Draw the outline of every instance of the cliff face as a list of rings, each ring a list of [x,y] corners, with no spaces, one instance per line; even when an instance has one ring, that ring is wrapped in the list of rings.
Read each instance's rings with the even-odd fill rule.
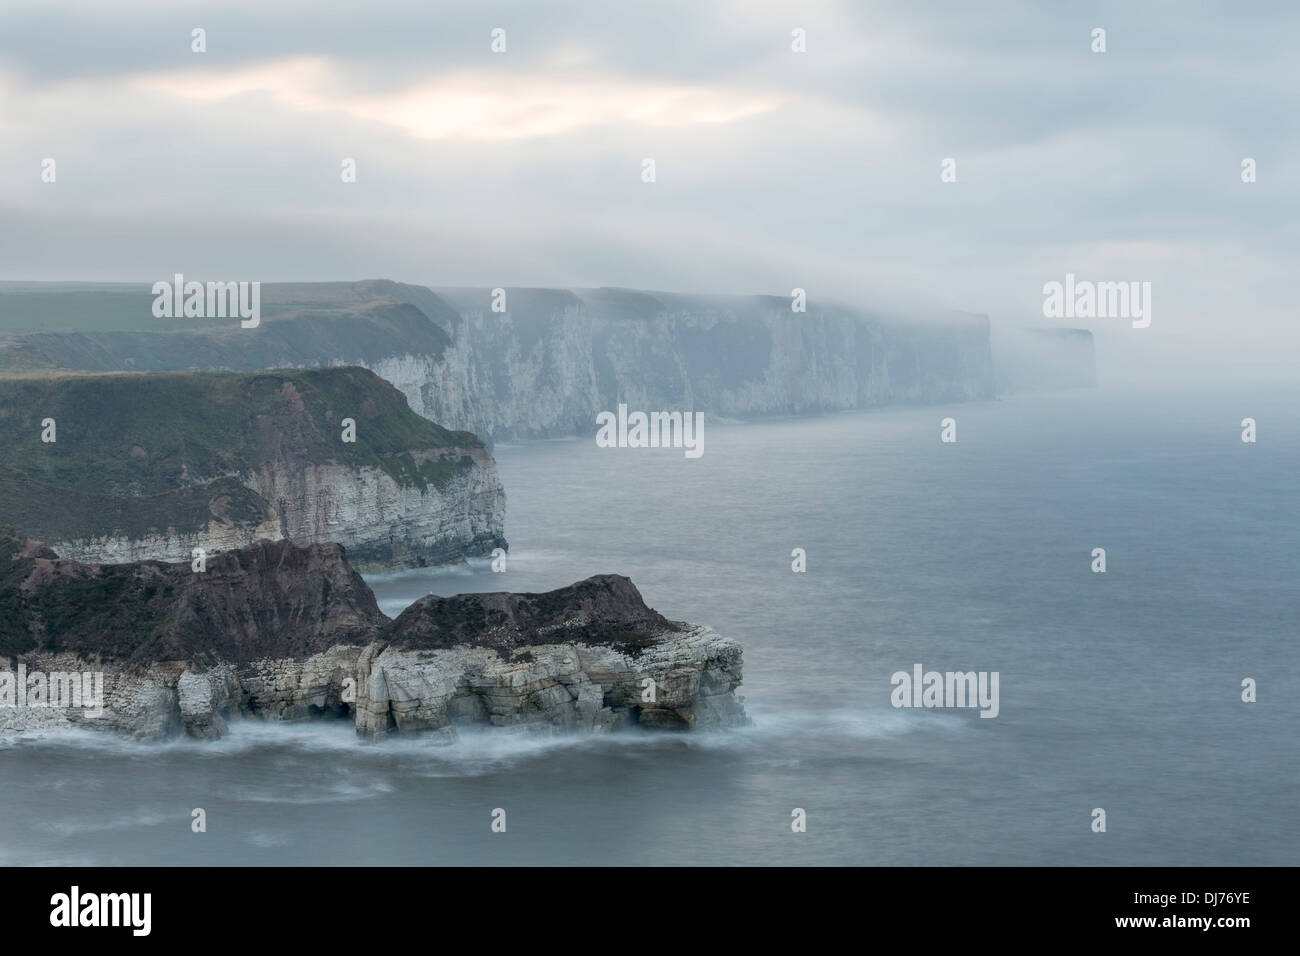
[[[425,733],[451,738],[459,726],[485,723],[492,726],[581,731],[606,731],[638,726],[655,729],[685,729],[735,726],[746,721],[741,700],[734,692],[741,682],[741,649],[708,627],[682,627],[655,634],[644,648],[634,649],[620,642],[571,642],[524,645],[511,655],[475,645],[414,652],[377,644],[364,649],[358,660],[357,732],[370,738],[392,733]]]
[[[341,643],[364,643],[386,620],[361,576],[347,564],[341,547],[333,543],[299,546],[287,541],[263,541],[213,557],[201,573],[188,562],[167,563],[154,561],[104,566],[59,558],[53,550],[5,528],[0,531],[0,657],[70,654],[85,660],[98,659],[136,672],[164,662],[204,667],[271,656],[306,657]]]
[[[473,434],[447,431],[411,412],[401,394],[372,373],[357,367],[248,374],[203,373],[71,376],[0,380],[0,440],[11,453],[0,466],[0,520],[48,542],[61,554],[99,563],[188,559],[195,547],[214,554],[265,538],[340,542],[360,567],[386,567],[446,562],[503,546],[504,496],[490,452]],[[352,434],[345,434],[344,419],[354,422]]]
[[[170,332],[150,328],[105,329],[101,323],[66,321],[64,330],[10,332],[0,344],[0,358],[16,367],[54,366],[91,369],[246,368],[356,364],[371,369],[403,391],[415,411],[448,427],[465,429],[489,439],[542,437],[594,432],[594,415],[624,402],[642,410],[697,410],[725,417],[813,413],[893,403],[959,401],[993,397],[993,375],[987,318],[955,313],[910,322],[811,302],[806,313],[792,313],[789,299],[764,296],[693,296],[610,289],[578,290],[506,289],[505,312],[493,312],[490,289],[432,289],[384,281],[263,286],[264,319],[259,329],[242,330],[232,321],[198,325],[192,320]],[[15,329],[56,307],[36,298],[26,312],[16,311],[7,324]],[[108,311],[120,326],[123,306]]]
[[[456,724],[486,722],[495,726],[540,725],[559,729],[608,730],[634,725],[673,729],[732,725],[744,722],[743,708],[734,693],[741,681],[741,649],[708,628],[670,622],[646,606],[628,578],[605,574],[546,594],[475,594],[444,598],[431,595],[416,602],[382,631],[380,641],[363,651],[358,663],[357,733],[372,736],[398,731],[453,734]]]
[[[495,438],[535,438],[593,431],[594,415],[623,403],[641,410],[700,410],[727,418],[814,413],[894,403],[960,401],[993,397],[987,319],[955,314],[912,323],[898,323],[841,308],[810,304],[807,313],[792,313],[789,299],[761,296],[692,296],[617,290],[507,290],[505,313],[491,312],[491,290],[428,290],[392,285],[388,293],[444,317],[452,343],[435,362],[411,353],[385,358],[372,367],[397,386],[420,414]]]
[[[105,567],[58,559],[48,547],[0,530],[0,734],[80,725],[154,739],[183,732],[199,739],[222,736],[233,716],[285,720],[331,717],[352,719],[360,736],[425,733],[452,739],[458,725],[479,724],[541,730],[611,730],[633,726],[681,729],[728,726],[746,721],[736,690],[741,681],[741,648],[708,628],[669,622],[651,610],[627,578],[603,575],[546,594],[493,594],[424,599],[390,622],[336,544],[298,546],[288,542],[264,542],[214,558],[203,573],[184,563],[149,562]],[[100,692],[72,706],[54,706],[53,685],[97,673]],[[42,675],[43,692],[28,691],[29,675]]]
[[[58,559],[52,550],[5,529],[0,532],[0,734],[75,726],[120,731],[147,740],[183,732],[198,737],[218,737],[246,694],[234,666],[244,667],[271,707],[276,694],[295,698],[302,714],[323,713],[351,668],[331,647],[364,643],[385,620],[371,592],[334,543],[299,547],[287,542],[264,542],[212,558],[203,572],[195,572],[189,563],[150,562],[105,566]],[[282,658],[304,662],[297,680],[257,684],[256,677]],[[69,680],[83,694],[76,707],[57,707],[55,685]]]

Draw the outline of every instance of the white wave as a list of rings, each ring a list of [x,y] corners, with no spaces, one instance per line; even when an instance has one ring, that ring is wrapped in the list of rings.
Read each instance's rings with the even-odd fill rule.
[[[964,717],[948,711],[905,709],[852,710],[848,709],[766,712],[747,701],[747,708],[753,721],[751,730],[764,735],[816,735],[819,739],[840,738],[851,740],[876,740],[887,739],[918,731],[961,732],[967,729],[969,723]]]
[[[79,815],[75,817],[51,820],[45,819],[38,822],[35,826],[61,837],[68,837],[97,832],[112,832],[131,827],[152,827],[182,819],[174,815],[170,820],[164,813],[142,808],[131,814],[96,816]]]
[[[247,842],[259,848],[270,849],[288,846],[292,841],[288,834],[263,831],[256,831],[249,834],[245,837]]]
[[[830,745],[892,740],[914,732],[964,733],[970,729],[965,715],[927,710],[768,710],[747,700],[752,723],[740,728],[678,732],[630,728],[612,733],[563,732],[525,728],[460,728],[454,741],[434,736],[392,736],[374,742],[358,738],[348,720],[289,723],[250,719],[231,721],[229,732],[219,740],[201,741],[182,737],[160,742],[139,741],[105,732],[74,729],[46,734],[10,747],[9,754],[24,747],[58,748],[154,762],[193,759],[218,761],[262,751],[275,751],[290,759],[296,755],[344,759],[359,772],[389,773],[439,777],[476,776],[500,772],[566,752],[591,751],[637,759],[642,754],[678,751],[736,751],[788,761],[787,745],[811,741]],[[381,777],[356,785],[336,781],[316,792],[298,795],[305,802],[331,802],[369,798],[390,792],[393,786]],[[281,796],[274,788],[263,795],[252,789],[236,799],[278,802]]]
[[[223,795],[234,802],[277,804],[288,803],[299,805],[332,804],[365,800],[393,792],[394,785],[383,779],[375,779],[359,784],[340,782],[318,785],[303,781],[296,776],[293,785],[286,788],[281,782],[262,787],[245,787],[228,791]]]

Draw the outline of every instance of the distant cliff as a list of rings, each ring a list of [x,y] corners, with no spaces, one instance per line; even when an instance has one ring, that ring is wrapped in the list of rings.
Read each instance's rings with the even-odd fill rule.
[[[62,555],[100,563],[190,559],[194,547],[215,553],[263,539],[342,543],[357,566],[371,568],[441,563],[487,553],[503,543],[504,495],[490,451],[473,435],[446,430],[411,412],[400,392],[364,368],[337,368],[253,373],[175,373],[63,375],[0,379],[0,442],[7,451],[0,465],[0,520],[50,544]],[[344,419],[355,423],[346,437]]]
[[[504,311],[493,311],[490,289],[433,289],[384,281],[264,285],[262,322],[256,329],[240,329],[236,320],[156,320],[148,313],[149,297],[137,287],[82,290],[76,285],[0,296],[0,368],[153,369],[247,369],[351,364],[371,369],[403,391],[414,410],[446,427],[464,429],[489,439],[545,437],[593,431],[595,414],[624,402],[642,410],[698,410],[725,417],[804,414],[889,404],[964,401],[993,397],[994,381],[987,318],[951,312],[906,320],[810,301],[804,313],[791,312],[790,299],[768,296],[700,296],[603,289],[577,290],[505,289]]]
[[[996,359],[996,378],[999,392],[1045,391],[1067,388],[1096,386],[1094,335],[1089,330],[1072,328],[1020,328],[998,326],[993,333]]]
[[[395,733],[454,738],[457,726],[477,724],[535,730],[614,730],[632,726],[677,729],[732,726],[747,720],[736,689],[741,682],[741,646],[704,626],[670,622],[648,607],[628,578],[603,574],[548,593],[427,596],[391,622],[378,610],[373,594],[336,545],[264,541],[217,556],[199,573],[188,563],[145,562],[105,566],[60,559],[47,546],[0,528],[0,733],[27,733],[78,726],[156,739],[181,733],[200,738],[220,737],[233,717],[291,720],[349,717],[363,738]],[[56,696],[56,687],[81,696]]]

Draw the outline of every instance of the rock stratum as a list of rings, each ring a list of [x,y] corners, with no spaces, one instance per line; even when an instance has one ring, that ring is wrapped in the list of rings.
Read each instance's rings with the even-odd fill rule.
[[[153,319],[147,287],[31,284],[0,287],[0,368],[113,370],[230,369],[356,365],[370,369],[402,390],[414,411],[447,427],[469,430],[489,441],[594,433],[594,415],[624,402],[634,409],[700,411],[728,418],[817,413],[889,404],[967,401],[994,397],[994,378],[988,318],[965,313],[894,316],[809,301],[806,312],[792,313],[790,298],[774,296],[711,296],[644,292],[624,289],[504,289],[504,311],[493,311],[493,289],[425,288],[381,279],[353,283],[263,284],[261,324],[244,330],[235,319]]]
[[[140,739],[220,737],[234,716],[275,720],[350,719],[365,739],[397,734],[454,738],[458,728],[475,725],[535,731],[608,731],[638,726],[660,729],[716,728],[744,723],[741,647],[707,627],[669,621],[648,607],[628,578],[603,574],[548,593],[427,596],[390,621],[338,545],[264,541],[219,555],[200,573],[186,563],[143,562],[102,566],[57,557],[51,549],[6,529],[0,532],[0,659],[0,733],[19,734],[76,726],[117,731]],[[54,687],[78,674],[102,674],[102,707],[55,707]],[[14,697],[19,673],[46,675],[45,705]]]
[[[16,526],[64,556],[97,563],[190,559],[197,547],[211,555],[263,539],[341,543],[359,568],[374,569],[452,562],[504,546],[504,494],[490,450],[472,434],[447,430],[412,412],[401,393],[367,369],[345,367],[248,373],[59,374],[0,378],[0,524]]]

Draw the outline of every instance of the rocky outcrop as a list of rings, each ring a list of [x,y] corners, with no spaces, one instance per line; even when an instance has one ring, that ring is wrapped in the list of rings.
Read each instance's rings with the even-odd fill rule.
[[[629,579],[605,574],[546,594],[477,594],[443,598],[431,595],[416,602],[385,628],[380,640],[362,652],[358,663],[357,730],[370,737],[396,731],[450,734],[458,723],[486,722],[496,726],[542,726],[570,730],[609,730],[632,725],[665,728],[730,725],[744,720],[743,710],[734,693],[741,681],[741,647],[706,627],[671,623],[646,606]]]
[[[143,738],[163,737],[182,730],[200,738],[220,735],[226,717],[247,705],[249,688],[258,689],[266,707],[275,709],[289,682],[275,672],[274,659],[317,660],[311,667],[301,664],[297,691],[304,702],[317,699],[313,677],[337,660],[331,648],[355,644],[352,658],[386,620],[361,576],[348,565],[338,544],[299,545],[267,541],[212,557],[200,573],[189,563],[146,562],[102,566],[58,558],[50,548],[8,531],[0,533],[0,659],[0,731],[74,724],[119,730]],[[81,706],[54,707],[56,679],[52,675],[76,675]],[[28,686],[44,690],[33,697]]]
[[[63,376],[0,380],[0,442],[13,451],[0,466],[0,519],[50,543],[62,555],[99,563],[184,559],[200,548],[210,555],[267,538],[344,544],[357,567],[376,568],[446,563],[504,546],[504,495],[490,451],[473,434],[445,430],[411,412],[400,392],[360,367],[244,374],[180,373]]]
[[[693,410],[730,418],[815,413],[895,403],[949,402],[991,398],[994,386],[987,317],[962,313],[898,316],[809,301],[806,312],[792,312],[790,299],[776,296],[698,296],[615,289],[504,289],[504,301],[488,289],[433,289],[384,281],[353,283],[263,285],[264,321],[254,330],[241,330],[237,322],[181,323],[172,331],[157,331],[140,289],[133,308],[115,307],[111,314],[139,316],[121,328],[49,329],[11,334],[0,346],[0,357],[21,368],[45,365],[99,370],[361,365],[399,387],[415,412],[443,425],[471,431],[488,440],[594,433],[594,416],[623,402],[641,410]],[[31,315],[63,314],[56,292],[32,299]],[[505,311],[492,311],[495,298]]]
[[[457,727],[474,724],[542,731],[605,731],[637,726],[659,729],[723,727],[745,722],[742,700],[734,694],[742,679],[740,646],[706,627],[670,622],[646,606],[629,579],[606,574],[545,594],[499,594],[426,597],[391,622],[379,611],[373,595],[337,546],[266,541],[218,556],[200,573],[187,564],[154,562],[101,566],[57,558],[50,549],[8,531],[0,536],[0,733],[32,732],[77,725],[156,739],[182,733],[198,738],[219,738],[235,717],[277,720],[350,719],[366,739],[393,733],[455,737]]]
[[[210,558],[204,571],[194,571],[190,562],[95,565],[57,557],[49,547],[8,530],[0,532],[0,654],[71,654],[83,659],[97,658],[137,670],[168,662],[203,668],[273,656],[306,657],[342,643],[365,643],[386,620],[361,576],[345,561],[343,547],[333,543],[299,546],[287,541],[264,541]]]

